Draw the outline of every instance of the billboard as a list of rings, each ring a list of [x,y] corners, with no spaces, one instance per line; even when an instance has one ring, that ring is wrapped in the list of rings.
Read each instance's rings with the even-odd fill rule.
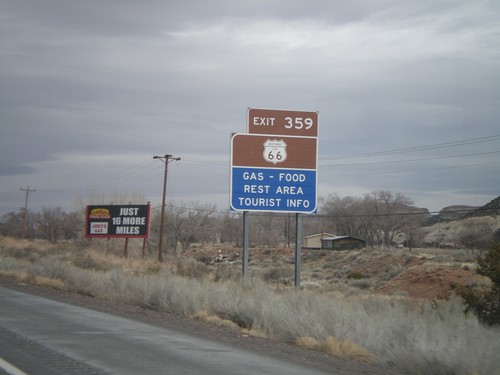
[[[112,238],[149,238],[150,216],[150,205],[88,205],[86,208],[86,238]]]

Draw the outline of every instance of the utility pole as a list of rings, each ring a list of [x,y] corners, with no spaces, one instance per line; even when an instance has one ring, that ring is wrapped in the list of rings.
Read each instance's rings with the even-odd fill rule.
[[[37,190],[35,189],[30,189],[29,185],[26,189],[20,188],[22,187],[19,188],[20,190],[25,192],[25,202],[23,218],[23,222],[22,239],[24,239],[26,234],[27,220],[27,214],[28,200],[29,194],[30,192],[34,192]]]
[[[166,202],[165,204],[166,197],[167,175],[168,168],[168,164],[173,161],[180,161],[180,158],[174,158],[171,154],[167,154],[163,156],[154,156],[153,159],[157,159],[161,161],[165,164],[164,172],[163,191],[162,203],[160,223],[159,244],[159,262],[163,262],[163,253],[162,248],[163,242],[164,220]]]

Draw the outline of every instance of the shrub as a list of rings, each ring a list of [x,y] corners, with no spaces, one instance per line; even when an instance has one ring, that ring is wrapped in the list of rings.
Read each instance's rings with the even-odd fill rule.
[[[197,261],[208,265],[209,263],[210,265],[213,261],[213,257],[209,254],[201,254],[197,256],[195,258]]]
[[[36,276],[41,276],[53,279],[64,281],[67,277],[70,270],[67,264],[61,261],[60,257],[52,256],[48,256],[50,257],[43,258],[39,261],[28,267],[27,272],[29,277],[34,280]]]
[[[265,281],[279,280],[280,279],[293,277],[294,273],[293,269],[289,267],[272,267],[264,272],[262,276]]]
[[[351,271],[347,276],[348,279],[353,279],[357,280],[364,279],[365,277],[361,272],[355,271]]]
[[[80,255],[82,256],[75,257],[72,262],[74,266],[83,269],[99,271],[105,271],[109,269],[109,268],[101,259],[97,259],[88,255]]]
[[[38,250],[35,248],[31,246],[27,246],[27,247],[20,248],[16,247],[10,247],[4,248],[2,252],[7,256],[18,259],[24,259],[29,258],[31,254],[36,253],[38,254]]]
[[[178,262],[176,266],[176,273],[180,276],[194,278],[198,279],[202,279],[206,277],[211,273],[211,269],[205,264],[194,259],[191,259],[183,259]]]
[[[227,281],[231,280],[236,282],[241,280],[241,272],[242,274],[241,268],[233,264],[229,264],[221,263],[216,266],[214,277],[215,282],[223,281]]]
[[[381,275],[380,278],[381,281],[388,281],[396,277],[402,273],[405,269],[405,267],[398,265],[392,265],[386,272],[386,273]]]
[[[370,280],[364,279],[351,279],[348,283],[349,286],[353,286],[362,289],[368,289],[372,287],[373,285],[373,284]]]
[[[484,258],[478,258],[478,264],[477,273],[489,277],[493,284],[491,290],[479,290],[472,288],[462,288],[459,293],[465,301],[466,305],[466,312],[472,312],[477,315],[480,321],[489,325],[500,325],[500,243],[490,248]]]
[[[478,264],[477,273],[488,277],[491,279],[495,286],[500,287],[500,243],[491,247],[488,252],[484,258],[478,258]]]

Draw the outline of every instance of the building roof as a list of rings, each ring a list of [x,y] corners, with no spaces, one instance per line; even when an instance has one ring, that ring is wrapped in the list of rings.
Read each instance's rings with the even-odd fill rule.
[[[305,239],[320,236],[323,238],[325,238],[324,236],[332,237],[336,237],[335,235],[328,233],[317,233],[319,234],[315,234],[304,237]]]
[[[338,240],[343,239],[350,238],[361,241],[365,242],[364,240],[349,236],[343,235],[345,236],[337,236],[323,237],[322,240]]]

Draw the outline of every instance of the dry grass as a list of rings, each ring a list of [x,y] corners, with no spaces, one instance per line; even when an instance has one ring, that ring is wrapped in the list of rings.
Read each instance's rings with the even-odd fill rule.
[[[214,314],[210,314],[208,311],[204,310],[199,312],[198,312],[192,316],[193,319],[205,322],[214,325],[221,327],[228,328],[236,330],[239,330],[239,326],[235,323],[231,321],[226,319],[222,319],[222,318]]]
[[[28,276],[26,272],[25,271],[11,270],[0,270],[0,276],[6,277],[7,278],[16,280],[19,282],[28,282]]]
[[[181,265],[182,269],[135,258],[124,259],[114,255],[107,255],[94,251],[45,249],[33,256],[33,243],[23,244],[30,247],[28,259],[13,257],[12,250],[0,238],[0,274],[6,275],[56,288],[63,288],[87,295],[174,313],[238,331],[244,334],[261,336],[294,343],[308,349],[317,350],[349,360],[389,364],[403,373],[410,375],[429,374],[482,375],[499,374],[500,329],[481,326],[474,317],[464,315],[462,302],[458,299],[437,302],[417,301],[411,298],[370,294],[367,290],[349,295],[337,289],[319,289],[298,291],[282,287],[277,292],[273,281],[270,285],[258,278],[252,278],[250,288],[242,289],[240,281],[213,281],[208,276],[200,277],[200,263],[189,261]],[[364,267],[363,252],[355,252],[349,255],[344,254],[321,260],[324,264],[338,264],[341,256],[347,258],[352,266],[346,272],[358,271],[368,276],[368,269],[356,270],[355,266]],[[316,265],[310,269],[317,273],[333,269]],[[21,252],[26,248],[18,246]]]
[[[124,258],[118,255],[110,254],[107,255],[95,249],[90,249],[70,258],[71,263],[80,268],[87,269],[91,269],[101,271],[108,271],[114,269],[118,269],[124,272],[142,275],[158,274],[163,266],[156,261],[149,259],[144,260],[137,258]]]
[[[42,276],[35,276],[32,282],[34,284],[40,286],[50,287],[56,289],[60,289],[60,290],[64,289],[65,285],[65,283],[64,282],[60,280]]]
[[[345,340],[340,340],[333,336],[328,336],[322,341],[310,336],[303,337],[299,337],[295,343],[299,346],[306,349],[320,351],[343,359],[356,361],[366,363],[373,363],[377,360],[375,355],[359,345],[353,342]]]
[[[255,337],[268,338],[258,327],[259,326],[253,326],[249,329],[244,329],[243,327],[240,332],[242,336],[251,336]]]
[[[303,336],[305,337],[300,337],[295,341],[296,345],[309,350],[320,350],[322,346],[321,342],[315,338],[308,336]]]
[[[10,237],[2,237],[1,246],[3,249],[7,249],[7,248],[20,250],[32,247],[41,252],[45,252],[54,248],[54,244],[50,243],[46,241],[36,241],[21,239]]]
[[[346,340],[340,340],[333,336],[328,336],[324,341],[321,346],[324,352],[333,355],[349,360],[353,360],[361,362],[370,363],[375,362],[375,355],[359,345],[353,342]]]

